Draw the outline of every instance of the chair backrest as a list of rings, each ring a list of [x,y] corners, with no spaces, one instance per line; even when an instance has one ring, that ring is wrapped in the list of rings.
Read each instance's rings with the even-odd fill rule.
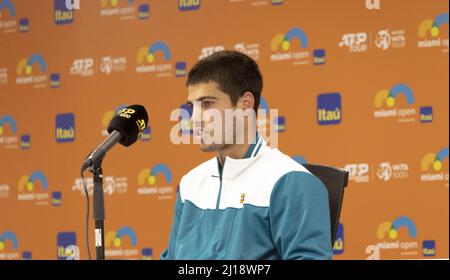
[[[330,217],[331,227],[331,241],[333,247],[336,236],[336,233],[339,223],[340,214],[343,201],[344,189],[347,186],[349,174],[346,170],[338,168],[327,166],[311,164],[303,164],[306,169],[321,180],[326,187],[328,191],[329,199]]]

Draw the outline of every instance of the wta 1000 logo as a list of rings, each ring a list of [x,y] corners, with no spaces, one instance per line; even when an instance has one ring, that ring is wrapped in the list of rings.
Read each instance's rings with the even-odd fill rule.
[[[171,171],[167,165],[163,164],[155,164],[152,168],[148,168],[142,169],[138,176],[138,187],[137,191],[138,195],[146,195],[157,196],[159,200],[172,199],[174,196],[174,190]]]
[[[443,52],[448,52],[449,48],[448,28],[449,20],[449,13],[441,13],[433,19],[427,19],[421,22],[418,29],[418,38],[419,36],[418,44],[418,48],[443,48]],[[444,38],[445,26],[447,27],[447,36]]]
[[[270,57],[270,61],[292,61],[294,65],[303,65],[312,63],[318,65],[325,64],[325,49],[318,49],[313,51],[313,59],[311,59],[311,55],[308,49],[309,45],[309,41],[306,33],[300,28],[295,27],[291,29],[287,32],[278,34],[273,37],[271,43],[271,49],[272,53]]]
[[[167,44],[161,41],[157,41],[149,46],[142,47],[138,50],[136,60],[137,64],[136,71],[138,73],[156,73],[156,77],[168,77],[172,75],[172,64],[170,63],[171,57],[171,53],[169,48]]]

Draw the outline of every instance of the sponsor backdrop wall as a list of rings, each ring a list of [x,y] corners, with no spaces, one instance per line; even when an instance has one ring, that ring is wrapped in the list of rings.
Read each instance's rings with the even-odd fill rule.
[[[201,153],[196,145],[173,145],[170,140],[170,131],[177,122],[170,120],[170,113],[186,101],[185,75],[194,63],[218,50],[233,49],[246,53],[258,61],[264,75],[263,109],[279,109],[278,117],[266,116],[272,125],[269,129],[279,134],[278,147],[299,162],[319,163],[348,169],[350,173],[337,240],[334,246],[335,259],[449,258],[449,149],[449,76],[448,1],[405,0],[375,1],[356,0],[334,1],[204,0],[200,1],[116,0],[83,0],[67,6],[64,0],[15,1],[0,0],[0,259],[87,259],[85,227],[86,206],[79,171],[82,161],[89,151],[105,138],[107,124],[116,111],[126,105],[144,104],[149,112],[149,128],[138,143],[128,148],[118,147],[108,154],[104,162],[106,211],[106,258],[157,259],[168,241],[178,183],[184,173],[214,155]],[[93,235],[90,231],[91,251],[94,257]],[[88,190],[92,193],[92,179],[88,179]]]

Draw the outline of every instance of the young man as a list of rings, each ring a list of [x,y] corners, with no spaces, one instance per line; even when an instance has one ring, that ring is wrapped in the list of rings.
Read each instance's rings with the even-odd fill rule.
[[[245,134],[254,129],[254,122],[239,128],[234,122],[222,122],[223,128],[214,130],[210,122],[202,116],[211,111],[219,112],[225,120],[225,112],[243,110],[245,120],[251,117],[249,111],[258,109],[262,88],[262,76],[256,63],[250,58],[242,53],[231,51],[222,51],[214,54],[198,62],[189,73],[187,81],[188,93],[188,104],[194,108],[191,120],[202,151],[215,152],[217,156],[203,163],[192,170],[181,179],[172,228],[168,248],[160,255],[162,259],[331,259],[332,255],[328,194],[324,185],[301,165],[277,149],[270,148],[260,135],[250,136],[242,143],[225,141],[225,134],[230,132],[234,136]],[[205,141],[208,134],[214,134],[215,142]]]

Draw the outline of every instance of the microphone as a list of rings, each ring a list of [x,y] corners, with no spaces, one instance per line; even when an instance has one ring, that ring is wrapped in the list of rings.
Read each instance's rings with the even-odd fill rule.
[[[82,172],[104,158],[107,152],[115,145],[119,143],[127,147],[131,145],[141,138],[142,134],[146,128],[148,123],[148,115],[145,108],[141,105],[132,105],[118,111],[117,116],[114,116],[109,125],[107,130],[109,135],[85,160],[81,168]]]

